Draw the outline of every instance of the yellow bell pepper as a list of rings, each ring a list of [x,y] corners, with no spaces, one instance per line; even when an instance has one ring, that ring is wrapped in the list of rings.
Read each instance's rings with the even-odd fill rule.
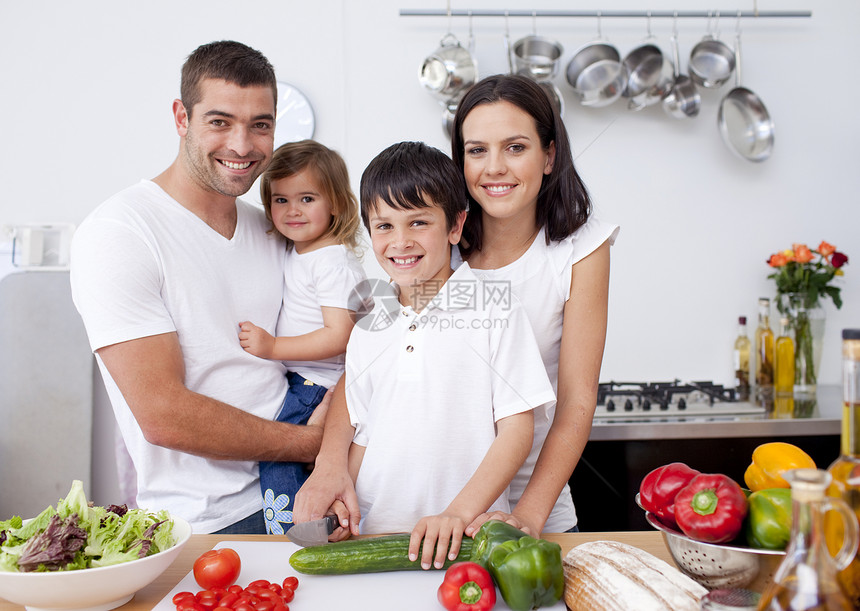
[[[759,445],[752,454],[752,462],[744,474],[744,480],[748,488],[754,492],[771,488],[791,488],[782,475],[786,471],[799,468],[816,468],[813,459],[801,449],[794,445],[782,442],[773,442]]]

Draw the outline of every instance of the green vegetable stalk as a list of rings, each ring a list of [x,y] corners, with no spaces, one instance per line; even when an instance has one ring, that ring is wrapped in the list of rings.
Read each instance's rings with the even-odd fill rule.
[[[534,538],[504,522],[491,520],[484,523],[474,537],[474,546],[471,560],[486,567],[496,583],[507,605],[514,611],[524,611],[554,604],[563,596],[564,580],[560,545],[545,540]]]
[[[790,539],[792,519],[792,502],[790,489],[784,488],[771,488],[754,492],[748,497],[749,511],[744,527],[745,536],[750,546],[758,548],[780,550],[785,549]]]

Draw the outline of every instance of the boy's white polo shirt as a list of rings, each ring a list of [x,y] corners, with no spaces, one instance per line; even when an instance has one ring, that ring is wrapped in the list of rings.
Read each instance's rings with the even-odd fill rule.
[[[461,490],[477,468],[495,438],[495,421],[546,404],[555,398],[527,317],[506,284],[482,282],[465,263],[449,278],[433,301],[421,313],[400,305],[395,294],[375,297],[376,308],[370,318],[358,322],[347,347],[346,390],[348,410],[356,431],[354,442],[367,447],[356,484],[362,515],[361,533],[410,531],[420,517],[441,513]],[[491,508],[509,510],[506,492]],[[544,409],[535,418],[546,418]]]

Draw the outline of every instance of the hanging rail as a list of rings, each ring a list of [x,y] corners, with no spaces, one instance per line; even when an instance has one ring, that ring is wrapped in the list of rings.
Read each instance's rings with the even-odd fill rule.
[[[571,17],[584,18],[588,17],[615,18],[706,18],[718,15],[727,18],[808,18],[812,16],[812,11],[742,11],[738,10],[682,11],[574,10],[488,10],[480,9],[476,10],[414,9],[400,9],[399,16],[412,16],[423,17],[430,16],[445,17],[454,16],[477,17]]]

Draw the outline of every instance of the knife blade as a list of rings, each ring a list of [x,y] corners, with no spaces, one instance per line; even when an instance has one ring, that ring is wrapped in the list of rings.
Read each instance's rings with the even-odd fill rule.
[[[322,519],[296,524],[287,531],[287,535],[292,542],[304,547],[318,546],[327,543],[329,537],[339,525],[339,521],[336,515],[329,515]]]

